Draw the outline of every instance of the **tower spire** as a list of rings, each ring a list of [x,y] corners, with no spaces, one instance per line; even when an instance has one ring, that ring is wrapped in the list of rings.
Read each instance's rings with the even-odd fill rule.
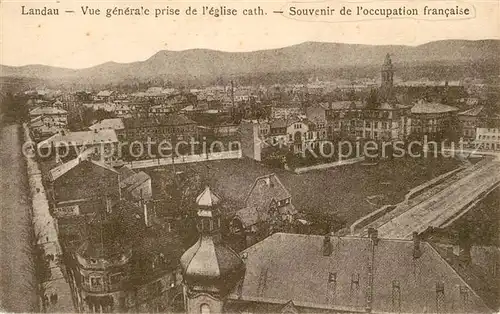
[[[393,95],[392,96],[393,90],[393,86],[394,70],[390,54],[388,53],[387,53],[383,64],[381,70],[381,95],[386,101],[391,99]]]

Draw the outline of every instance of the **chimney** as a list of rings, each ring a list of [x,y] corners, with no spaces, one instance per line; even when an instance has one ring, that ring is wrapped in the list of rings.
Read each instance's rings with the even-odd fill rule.
[[[414,231],[416,232],[413,232],[413,242],[414,246],[413,249],[413,258],[418,259],[422,254],[420,246],[420,238],[418,232]]]
[[[458,256],[460,264],[464,266],[466,266],[470,264],[471,262],[471,244],[468,242],[465,243],[461,245],[460,244],[459,252],[459,256]]]
[[[111,208],[111,201],[108,197],[107,195],[105,200],[106,204],[106,211],[107,213],[111,213],[112,209]]]
[[[148,227],[152,226],[150,224],[148,213],[147,203],[145,202],[141,202],[143,207],[144,216],[145,224]]]
[[[453,246],[450,246],[446,247],[446,258],[450,259],[448,260],[453,260],[455,256],[454,251],[454,250]]]
[[[332,254],[333,248],[329,234],[326,234],[323,241],[323,246],[322,248],[323,252],[323,256],[329,256]]]
[[[98,133],[98,130],[96,129],[94,129],[94,133]]]
[[[241,254],[241,258],[244,263],[247,261],[248,257],[248,252],[242,252]]]
[[[378,236],[378,230],[377,230],[374,228],[370,227],[369,229],[368,227],[368,237],[373,241],[375,245],[377,244],[379,239]]]

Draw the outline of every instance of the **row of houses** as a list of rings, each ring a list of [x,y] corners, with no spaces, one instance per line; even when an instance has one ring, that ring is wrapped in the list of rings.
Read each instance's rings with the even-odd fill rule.
[[[357,101],[343,101],[330,103],[319,103],[305,108],[304,114],[292,114],[286,117],[273,119],[247,120],[243,122],[241,127],[242,139],[248,142],[263,142],[273,146],[279,145],[289,147],[296,151],[300,151],[309,146],[315,148],[321,141],[360,140],[390,141],[416,139],[426,136],[430,140],[461,140],[476,145],[481,145],[488,149],[499,150],[497,134],[485,134],[498,132],[500,124],[500,114],[487,114],[483,106],[460,112],[458,108],[436,102],[420,101],[411,106],[385,102],[373,105]]]
[[[152,200],[151,178],[144,172],[137,172],[126,166],[115,168],[91,158],[92,150],[87,150],[75,158],[64,163],[58,163],[44,174],[51,214],[56,218],[57,228],[63,251],[69,279],[73,283],[76,308],[82,312],[158,312],[167,311],[173,294],[180,281],[177,258],[182,251],[182,242],[178,234],[174,232],[169,224],[158,218]]]

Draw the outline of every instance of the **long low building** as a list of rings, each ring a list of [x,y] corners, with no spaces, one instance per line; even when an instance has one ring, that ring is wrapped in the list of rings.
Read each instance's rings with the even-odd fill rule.
[[[145,141],[149,138],[156,141],[167,140],[183,140],[188,141],[192,138],[197,138],[197,123],[181,114],[172,114],[172,115],[148,117],[136,118],[124,118],[123,120],[124,128],[116,131],[119,138],[130,142],[135,141]]]

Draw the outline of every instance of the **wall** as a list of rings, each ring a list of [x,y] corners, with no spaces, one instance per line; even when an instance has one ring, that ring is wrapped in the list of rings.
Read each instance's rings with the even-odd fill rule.
[[[259,124],[256,123],[243,121],[240,126],[240,130],[241,136],[240,138],[241,142],[241,147],[242,155],[249,158],[259,161],[261,161],[261,147],[259,137]]]

